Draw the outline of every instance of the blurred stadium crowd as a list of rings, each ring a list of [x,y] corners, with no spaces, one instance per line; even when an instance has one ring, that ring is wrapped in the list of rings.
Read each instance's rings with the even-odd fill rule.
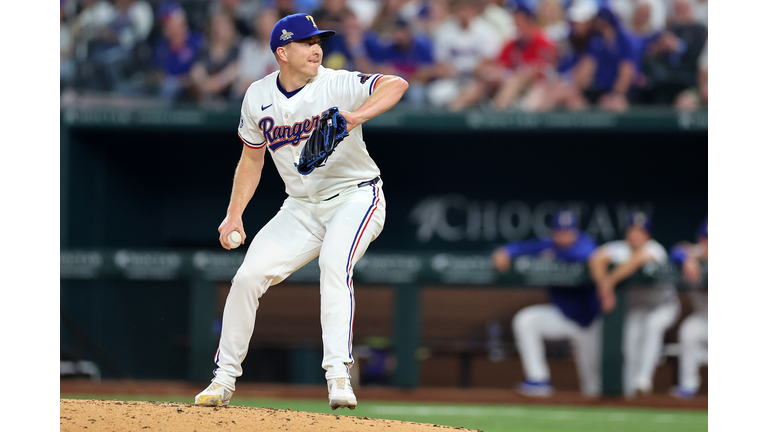
[[[324,67],[400,75],[411,83],[404,102],[417,109],[432,108],[460,111],[472,107],[543,112],[555,109],[582,110],[590,107],[621,112],[634,105],[673,106],[680,110],[693,110],[707,106],[707,0],[60,0],[60,78],[62,101],[89,95],[134,100],[147,100],[238,107],[249,84],[278,69],[269,45],[269,36],[274,23],[288,14],[303,12],[312,14],[319,28],[336,30],[338,35],[323,42]]]

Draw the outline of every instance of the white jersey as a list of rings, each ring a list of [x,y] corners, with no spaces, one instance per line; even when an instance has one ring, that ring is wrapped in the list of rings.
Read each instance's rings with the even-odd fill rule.
[[[309,175],[300,175],[296,167],[304,144],[316,126],[321,116],[333,106],[345,111],[353,112],[360,107],[371,94],[376,83],[383,75],[327,69],[320,65],[318,75],[296,92],[286,92],[279,86],[278,79],[279,72],[275,72],[252,84],[246,92],[242,106],[239,128],[239,136],[246,146],[257,149],[266,146],[286,186],[286,193],[291,197],[307,199],[315,203],[331,198],[345,189],[373,179],[380,175],[380,171],[368,153],[363,138],[361,127],[356,127],[337,147],[324,166],[316,169]]]
[[[674,302],[678,301],[676,291],[673,285],[665,284],[660,284],[655,286],[656,289],[643,288],[633,289],[629,291],[630,307],[652,307],[669,302]],[[619,240],[609,242],[600,247],[606,252],[613,264],[617,265],[622,264],[630,260],[632,255],[632,250],[627,242],[623,240]],[[668,263],[668,254],[662,245],[655,240],[651,239],[642,246],[643,251],[651,255],[652,261],[646,264],[645,268]]]
[[[480,18],[473,19],[467,29],[462,28],[457,19],[449,19],[437,29],[434,39],[436,61],[453,65],[461,75],[471,76],[477,65],[484,60],[496,58],[501,48],[502,42],[490,25]]]

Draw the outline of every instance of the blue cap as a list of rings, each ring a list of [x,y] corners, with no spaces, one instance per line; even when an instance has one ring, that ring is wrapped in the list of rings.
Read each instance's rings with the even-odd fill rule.
[[[700,225],[697,231],[697,236],[699,237],[708,238],[708,219],[705,219]]]
[[[618,29],[621,25],[618,17],[608,5],[601,5],[597,13],[597,17],[609,23],[613,28]]]
[[[564,230],[577,229],[579,224],[578,218],[574,212],[569,210],[560,210],[553,215],[550,224],[550,228],[554,230]]]
[[[529,17],[534,17],[534,9],[530,6],[526,0],[515,0],[517,1],[512,1],[510,5],[513,13],[518,12],[523,13]]]
[[[270,43],[271,50],[275,52],[277,48],[293,41],[305,39],[318,34],[322,38],[332,37],[337,32],[330,30],[319,30],[316,25],[313,17],[304,13],[299,13],[286,16],[276,23],[271,32]]]
[[[628,228],[634,226],[639,226],[649,232],[651,231],[652,227],[652,222],[649,216],[642,212],[634,212],[630,214],[628,221]]]

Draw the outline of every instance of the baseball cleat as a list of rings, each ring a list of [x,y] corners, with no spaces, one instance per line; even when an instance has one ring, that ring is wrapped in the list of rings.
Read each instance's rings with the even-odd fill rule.
[[[517,388],[518,393],[526,396],[533,397],[548,397],[552,395],[553,389],[550,381],[539,382],[526,380],[519,384]]]
[[[695,390],[688,389],[681,387],[675,387],[671,393],[672,396],[679,399],[685,399],[685,400],[694,398],[698,392]]]
[[[234,393],[219,383],[214,382],[195,397],[195,404],[202,406],[210,406],[219,407],[228,405],[233,394]]]
[[[349,379],[345,378],[334,378],[328,380],[329,402],[330,407],[334,410],[338,408],[348,408],[351,410],[356,409],[357,401]]]

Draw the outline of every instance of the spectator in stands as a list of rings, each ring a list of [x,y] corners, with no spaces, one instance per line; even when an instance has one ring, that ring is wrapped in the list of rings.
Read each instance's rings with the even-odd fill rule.
[[[594,26],[595,17],[597,16],[598,8],[597,4],[592,0],[576,0],[568,10],[569,26],[569,34],[566,44],[561,45],[558,67],[558,72],[564,76],[562,79],[572,85],[574,79],[573,74],[573,69],[582,59],[586,54],[590,42],[595,33]]]
[[[704,220],[697,232],[697,244],[692,244],[684,242],[673,247],[670,254],[672,262],[682,270],[684,283],[691,289],[688,293],[692,301],[693,313],[683,320],[678,331],[678,341],[680,346],[679,367],[679,380],[678,384],[671,393],[678,398],[689,399],[695,396],[699,390],[700,380],[699,368],[706,362],[707,356],[708,328],[708,292],[701,289],[702,283],[702,274],[701,265],[708,262],[708,221]]]
[[[624,324],[623,346],[624,360],[624,391],[626,397],[633,397],[639,392],[646,395],[651,393],[655,369],[660,357],[665,332],[673,325],[679,314],[680,306],[675,286],[667,284],[659,284],[652,287],[630,287],[627,294],[629,305]],[[645,213],[637,212],[630,215],[625,234],[625,239],[609,242],[599,247],[589,260],[590,273],[596,284],[603,311],[607,313],[612,311],[616,306],[615,290],[617,285],[640,270],[667,263],[668,257],[665,249],[651,237],[652,220]],[[611,263],[616,267],[609,270]]]
[[[89,55],[89,50],[91,42],[103,32],[114,18],[116,14],[115,8],[109,1],[103,0],[82,0],[83,8],[72,22],[71,31],[75,41],[76,47],[75,55],[78,61],[83,61],[87,59]]]
[[[545,340],[569,340],[573,349],[582,392],[585,396],[594,397],[599,395],[601,390],[600,359],[602,321],[600,317],[600,304],[593,283],[579,287],[550,287],[548,291],[551,303],[529,306],[517,312],[512,321],[512,329],[524,368],[525,380],[517,389],[524,395],[546,397],[553,392],[545,356]],[[550,224],[552,236],[537,240],[510,242],[493,252],[492,260],[494,267],[502,273],[508,271],[514,259],[523,256],[535,256],[570,263],[586,263],[597,246],[592,238],[578,229],[578,219],[573,211],[559,211],[553,215]]]
[[[573,81],[567,85],[554,86],[544,99],[548,101],[543,105],[553,106],[564,105],[571,110],[583,110],[589,104],[598,104],[601,109],[618,112],[626,111],[629,105],[628,95],[636,78],[636,44],[628,33],[624,30],[617,17],[609,8],[601,5],[591,25],[593,33],[590,37],[586,51],[571,70]]]
[[[369,30],[379,35],[384,35],[390,33],[396,26],[396,22],[401,21],[400,10],[407,0],[382,0],[381,5],[369,28]]]
[[[430,4],[430,0],[406,0],[399,10],[399,17],[405,20],[411,24],[411,28],[413,32],[418,34],[427,33],[427,25],[429,21]]]
[[[708,106],[708,42],[706,42],[698,60],[698,68],[697,87],[684,91],[677,96],[675,103],[675,109],[682,111],[692,111],[704,106]]]
[[[505,6],[506,0],[480,0],[482,10],[480,17],[493,27],[496,31],[500,39],[505,42],[517,38],[517,30],[511,14]]]
[[[563,18],[564,11],[560,0],[541,0],[536,10],[536,21],[540,28],[542,28],[552,42],[553,41],[560,50],[561,44],[565,43],[570,32],[568,24]]]
[[[633,13],[631,22],[628,29],[628,33],[633,37],[638,45],[636,50],[637,58],[637,64],[642,64],[642,58],[645,54],[647,46],[661,35],[661,30],[656,28],[652,24],[651,17],[655,7],[663,7],[651,0],[639,0]]]
[[[320,7],[312,13],[312,15],[319,28],[340,28],[342,27],[347,14],[353,13],[347,5],[347,0],[322,0]]]
[[[66,10],[65,5],[65,0],[60,0],[60,90],[63,91],[65,87],[72,85],[75,75],[74,48],[74,42],[71,29],[71,25],[67,22]]]
[[[273,8],[275,9],[278,15],[279,19],[281,19],[286,16],[300,12],[296,8],[295,3],[294,5],[294,0],[274,0]]]
[[[359,24],[349,16],[354,14],[351,9],[347,7],[346,0],[323,0],[319,9],[313,12],[312,15],[319,28],[330,28],[339,29],[335,36],[323,41],[323,65],[333,69],[339,69],[352,70],[353,56],[347,44],[347,36],[348,30],[353,32],[358,31]],[[357,27],[354,29],[347,29],[346,24]]]
[[[492,97],[492,108],[498,111],[508,109],[527,89],[528,100],[521,103],[528,109],[535,109],[537,104],[541,102],[544,74],[555,68],[557,56],[557,48],[536,23],[532,9],[520,0],[513,14],[518,34],[518,38],[507,43],[496,60],[483,62],[476,69],[474,79],[449,106],[450,111],[459,111],[476,106],[488,97]]]
[[[670,0],[607,0],[594,0],[607,5],[619,18],[622,24],[626,28],[631,28],[635,19],[636,9],[643,4],[650,4],[650,14],[648,18],[648,22],[650,31],[657,32],[662,30],[666,27],[667,15],[667,4]]]
[[[451,18],[451,14],[449,4],[449,0],[429,0],[427,4],[427,12],[425,20],[423,24],[424,28],[423,29],[426,34],[433,38],[436,36],[438,30]],[[476,0],[479,2],[484,0]]]
[[[634,85],[638,88],[644,87],[646,80],[641,68],[638,66],[642,65],[648,46],[660,37],[661,31],[655,28],[651,22],[651,18],[654,10],[658,7],[663,7],[658,4],[659,0],[638,0],[632,15],[627,31],[635,44],[635,64],[638,65],[634,81]]]
[[[707,39],[707,28],[694,20],[691,0],[674,0],[668,28],[658,39],[649,45],[643,66],[644,73],[646,80],[642,94],[644,103],[671,105],[681,92],[697,86],[698,68],[698,60]]]
[[[161,16],[163,36],[156,44],[153,55],[153,62],[158,72],[160,84],[160,94],[167,102],[190,102],[194,99],[190,89],[192,83],[189,74],[192,68],[204,46],[204,37],[200,34],[189,29],[184,10],[176,4],[167,4],[161,10]]]
[[[370,35],[366,39],[366,51],[379,73],[396,75],[405,78],[409,83],[409,89],[405,96],[405,100],[412,106],[416,108],[422,107],[426,102],[426,93],[425,86],[436,76],[434,64],[433,49],[431,42],[426,36],[413,34],[408,22],[400,18],[396,20],[390,33],[383,38],[377,38]]]
[[[238,76],[238,59],[239,49],[237,36],[233,21],[229,15],[221,14],[212,17],[210,23],[208,45],[201,53],[190,72],[194,90],[199,101],[203,103],[225,101],[229,99],[233,84]]]
[[[100,71],[91,59],[93,42],[103,33],[116,14],[115,7],[107,0],[81,0],[82,8],[77,15],[71,22],[69,29],[74,47],[74,70],[73,83],[76,87],[91,90],[104,90],[105,85]]]
[[[491,61],[498,56],[501,42],[493,28],[484,21],[478,17],[480,5],[478,0],[451,0],[451,15],[437,31],[434,36],[435,55],[437,80],[429,84],[428,93],[428,98],[431,105],[440,107],[444,106],[457,97],[461,89],[472,81],[472,74],[476,67],[483,61]]]
[[[90,56],[95,65],[106,77],[105,90],[113,90],[123,94],[130,94],[134,93],[132,86],[126,82],[128,67],[135,55],[135,49],[148,38],[154,22],[152,7],[144,0],[115,0],[114,14],[109,22],[91,42],[90,51]]]
[[[705,26],[708,26],[708,0],[695,0],[692,5],[693,9],[693,16],[695,21]]]
[[[253,35],[245,38],[240,45],[238,57],[238,75],[235,85],[234,99],[238,101],[242,100],[248,87],[254,82],[277,70],[278,65],[269,43],[272,29],[278,20],[276,10],[267,7],[256,14],[253,27],[254,31]]]
[[[360,26],[365,29],[369,29],[373,21],[379,10],[381,5],[379,0],[347,0],[347,5],[354,13]]]
[[[337,60],[344,63],[338,68],[354,71],[359,71],[365,73],[378,73],[377,69],[367,52],[367,38],[373,37],[372,33],[368,33],[358,19],[355,13],[349,13],[345,15],[342,26],[335,36],[327,40],[330,50],[336,52],[335,56]],[[327,58],[324,50],[324,60]]]
[[[211,4],[207,15],[211,17],[223,14],[228,15],[233,21],[234,25],[239,37],[243,38],[252,34],[255,30],[252,26],[252,18],[260,9],[260,0],[214,0]]]

